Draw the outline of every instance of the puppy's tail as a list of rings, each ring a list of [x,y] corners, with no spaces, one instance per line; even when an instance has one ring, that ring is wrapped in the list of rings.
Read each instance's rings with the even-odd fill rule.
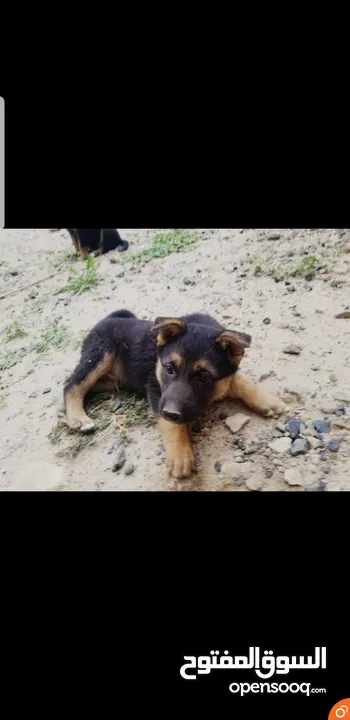
[[[108,317],[112,318],[113,316],[114,318],[116,317],[128,319],[136,319],[136,316],[131,312],[127,310],[118,310],[120,311],[116,311],[110,314]]]

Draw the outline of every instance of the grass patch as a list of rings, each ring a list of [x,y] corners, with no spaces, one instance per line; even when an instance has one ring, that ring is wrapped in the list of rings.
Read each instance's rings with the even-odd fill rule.
[[[50,348],[62,349],[71,344],[71,334],[67,327],[63,325],[61,325],[59,320],[55,319],[51,325],[41,333],[38,340],[31,343],[26,347],[19,348],[15,350],[5,353],[0,359],[0,371],[6,370],[11,368],[17,364],[27,355],[32,352],[36,352],[38,354],[45,354]]]
[[[146,426],[150,426],[154,424],[154,420],[150,413],[147,399],[143,398],[138,398],[130,394],[122,392],[120,394],[120,398],[122,402],[122,407],[124,411],[121,415],[123,418],[123,428],[128,429],[137,425],[142,424]]]
[[[8,399],[6,394],[4,393],[0,393],[0,408],[2,408],[6,406],[7,404],[7,399]]]
[[[66,326],[60,324],[59,320],[56,318],[50,326],[40,334],[39,340],[30,346],[30,351],[34,351],[40,354],[47,352],[50,348],[61,349],[66,347],[70,344],[71,338],[70,332]]]
[[[58,290],[57,294],[65,292],[69,292],[75,294],[81,294],[96,286],[101,282],[102,278],[98,271],[96,263],[93,257],[90,254],[87,259],[83,270],[79,274],[74,268],[70,268],[70,272],[71,274],[66,285],[59,290]]]
[[[15,320],[5,328],[5,342],[7,343],[17,338],[26,336],[26,334],[19,322],[18,320]]]
[[[155,258],[166,257],[166,256],[175,252],[183,252],[190,246],[196,244],[199,240],[198,236],[180,230],[176,231],[155,235],[151,247],[141,251],[122,258],[123,262],[131,262],[135,263],[142,262],[149,262]]]
[[[64,250],[60,250],[56,255],[53,261],[53,266],[58,269],[61,268],[63,269],[66,265],[70,265],[78,261],[78,255],[74,251]]]
[[[314,278],[317,266],[321,263],[320,259],[315,256],[303,256],[302,259],[288,258],[277,258],[273,255],[269,255],[262,257],[254,257],[251,261],[255,266],[253,272],[254,276],[262,276],[275,277],[281,280],[291,277],[302,277],[308,275]]]
[[[19,348],[19,349],[8,352],[0,358],[0,371],[8,370],[20,362],[23,358],[29,352],[29,348]]]
[[[281,329],[287,329],[297,334],[298,333],[303,331],[306,329],[305,326],[299,325],[294,326],[287,324],[282,324],[278,326]]]

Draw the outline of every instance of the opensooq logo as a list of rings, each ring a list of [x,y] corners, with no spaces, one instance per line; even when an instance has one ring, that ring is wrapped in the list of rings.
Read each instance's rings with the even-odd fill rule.
[[[184,656],[185,664],[180,667],[180,676],[186,680],[196,680],[198,675],[207,675],[213,671],[222,670],[253,670],[259,678],[266,680],[275,675],[286,675],[292,670],[306,670],[327,669],[327,656],[326,647],[316,647],[314,656],[294,656],[290,657],[282,655],[275,657],[272,650],[266,650],[262,653],[259,647],[250,647],[248,656],[231,656],[226,649],[221,656],[218,650],[211,650],[208,656]],[[327,693],[325,688],[310,688],[310,683],[293,683],[289,685],[285,682],[280,684],[276,683],[232,683],[229,687],[230,692],[235,693],[240,692],[241,696],[249,692],[258,693],[272,693],[301,692],[309,696],[312,693]]]

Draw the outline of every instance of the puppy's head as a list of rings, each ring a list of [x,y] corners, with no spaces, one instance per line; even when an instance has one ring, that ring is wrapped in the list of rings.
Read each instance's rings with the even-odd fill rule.
[[[194,323],[187,323],[181,318],[170,318],[158,317],[152,329],[157,332],[158,359],[156,369],[156,374],[162,393],[159,405],[160,414],[164,419],[177,423],[187,423],[204,414],[211,402],[225,395],[229,385],[229,378],[236,372],[243,357],[245,348],[250,346],[251,338],[248,334],[222,329],[218,331],[216,327]]]

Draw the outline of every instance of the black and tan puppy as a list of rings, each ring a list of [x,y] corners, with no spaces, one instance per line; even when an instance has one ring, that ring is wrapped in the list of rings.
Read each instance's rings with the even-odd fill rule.
[[[211,403],[227,398],[242,400],[254,410],[268,417],[282,414],[285,405],[276,397],[268,393],[238,371],[245,349],[251,345],[251,337],[247,334],[225,329],[209,315],[193,314],[178,318],[158,318],[154,323],[138,319],[129,311],[117,311],[98,323],[83,342],[80,362],[64,387],[64,403],[65,421],[70,428],[82,432],[88,432],[94,430],[94,424],[84,411],[84,398],[90,390],[103,390],[115,388],[148,397],[149,403],[158,419],[166,451],[168,472],[178,478],[188,476],[196,467],[187,424],[204,414]]]
[[[82,259],[86,259],[87,255],[91,252],[93,252],[95,256],[97,255],[106,253],[117,248],[121,252],[122,252],[128,249],[128,242],[122,239],[116,229],[67,229],[68,233],[69,233],[76,251]]]

